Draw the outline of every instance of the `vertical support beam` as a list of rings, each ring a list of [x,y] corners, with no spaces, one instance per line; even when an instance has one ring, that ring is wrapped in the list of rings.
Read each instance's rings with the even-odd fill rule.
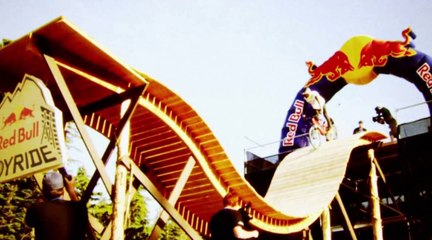
[[[160,192],[157,188],[135,163],[129,159],[128,160],[130,163],[132,173],[137,180],[143,185],[154,198],[171,217],[188,236],[192,239],[202,239],[202,236],[196,231],[185,221],[183,217],[168,201]],[[125,158],[121,160],[126,160]],[[129,166],[129,164],[126,165]]]
[[[322,224],[323,240],[331,240],[331,223],[330,212],[330,208],[328,207],[326,208],[325,208],[321,216],[322,220]]]
[[[370,160],[371,164],[370,177],[370,189],[371,195],[372,215],[373,239],[376,240],[383,240],[382,222],[380,208],[380,202],[378,190],[378,184],[377,182],[378,178],[376,170],[374,151],[373,149],[369,149],[368,152],[368,156]]]
[[[129,157],[129,148],[130,126],[130,120],[125,124],[124,128],[119,137],[118,149],[117,154],[118,160],[116,164],[115,180],[113,193],[114,193],[113,211],[112,218],[112,233],[111,240],[124,239],[124,222],[126,206],[126,196],[127,174],[127,170],[123,163],[120,159]],[[130,100],[126,100],[121,105],[121,111],[120,115],[121,119],[125,114],[126,110],[130,104]]]
[[[141,86],[131,90],[129,97],[131,99],[131,103],[126,112],[120,120],[120,121],[113,136],[110,140],[102,157],[102,163],[105,164],[107,163],[113,151],[119,140],[117,136],[120,136],[125,126],[128,122],[132,115],[132,114],[137,106],[139,98],[145,89],[146,86]],[[95,187],[100,176],[99,171],[96,171],[90,180],[89,184],[88,184],[87,188],[82,197],[83,200],[88,201],[94,188]]]
[[[348,229],[353,240],[357,240],[354,229],[347,213],[341,198],[338,192],[336,195],[336,199],[339,205],[345,220],[348,227]]]
[[[173,190],[168,199],[169,203],[174,206],[178,199],[184,187],[185,186],[190,175],[191,174],[196,162],[194,158],[190,156]],[[163,228],[168,220],[169,216],[166,211],[162,211],[151,234],[149,238],[151,240],[155,240],[159,239],[160,233],[161,233]]]
[[[85,128],[85,124],[68,88],[58,66],[53,58],[47,55],[43,55],[57,84],[60,90],[74,121],[91,158],[93,161],[101,177],[107,192],[111,195],[112,186],[104,165],[102,161],[98,155],[96,149],[93,144]],[[88,200],[83,198],[82,200],[84,201]]]

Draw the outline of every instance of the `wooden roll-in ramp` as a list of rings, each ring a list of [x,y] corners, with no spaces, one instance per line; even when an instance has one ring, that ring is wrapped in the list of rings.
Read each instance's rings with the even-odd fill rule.
[[[314,221],[319,215],[321,210],[329,204],[339,188],[351,150],[357,146],[379,140],[384,136],[371,132],[323,144],[317,151],[310,148],[300,149],[287,156],[278,167],[266,196],[262,198],[236,169],[213,133],[198,113],[179,96],[161,83],[145,74],[138,72],[112,55],[63,17],[59,17],[51,22],[0,48],[0,92],[12,92],[26,73],[42,80],[50,91],[56,106],[63,112],[65,122],[73,121],[77,126],[97,171],[93,175],[91,182],[95,182],[100,178],[110,193],[112,186],[104,165],[112,153],[126,121],[130,123],[130,146],[128,160],[125,164],[138,182],[148,190],[168,213],[191,238],[196,239],[209,234],[208,223],[212,215],[222,207],[222,198],[229,191],[236,193],[243,202],[251,202],[252,225],[268,232],[284,234],[300,231]],[[94,129],[109,139],[110,143],[102,156],[97,153],[84,125]],[[122,117],[120,104],[128,100],[134,103],[128,110],[128,118]],[[91,194],[93,187],[88,187],[84,196]]]

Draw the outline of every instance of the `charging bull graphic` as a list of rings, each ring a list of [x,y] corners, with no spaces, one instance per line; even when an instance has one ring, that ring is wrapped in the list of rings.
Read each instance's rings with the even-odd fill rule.
[[[382,67],[386,64],[389,57],[400,58],[406,56],[410,57],[415,55],[416,53],[415,49],[410,48],[411,38],[416,38],[409,27],[402,32],[402,34],[406,40],[402,41],[391,41],[373,40],[369,43],[361,50],[359,66],[357,67],[361,68],[365,66],[378,66]]]
[[[349,60],[346,54],[341,51],[337,51],[331,58],[318,67],[317,67],[310,61],[306,62],[308,69],[309,74],[312,76],[306,85],[309,86],[315,83],[325,76],[329,81],[334,81],[340,77],[347,72],[354,70],[353,66],[349,62]]]
[[[33,110],[29,108],[25,107],[21,110],[20,114],[20,118],[18,119],[23,120],[29,118],[30,118],[34,117],[33,112]]]
[[[7,126],[12,126],[17,120],[17,115],[13,112],[9,114],[8,117],[4,118],[3,119],[3,127],[0,129],[4,129]],[[32,109],[25,107],[24,106],[20,112],[18,121],[19,120],[24,120],[28,118],[32,118],[34,117]]]
[[[371,82],[380,74],[391,74],[402,78],[414,84],[424,97],[427,102],[432,100],[432,75],[431,71],[432,61],[431,57],[415,49],[412,40],[416,37],[410,27],[402,31],[403,41],[388,41],[376,39],[369,36],[356,36],[350,39],[332,56],[326,61],[319,66],[315,66],[311,61],[307,62],[308,71],[311,77],[302,89],[300,89],[287,113],[281,132],[281,140],[279,148],[279,152],[282,157],[295,149],[309,145],[308,132],[311,125],[309,119],[314,113],[313,109],[305,100],[302,94],[306,88],[319,92],[326,102],[330,101],[333,96],[347,84],[365,85]],[[432,103],[428,102],[429,113],[432,115]]]
[[[3,120],[3,127],[2,129],[9,125],[9,126],[16,122],[16,117],[15,113],[11,113],[10,115]]]

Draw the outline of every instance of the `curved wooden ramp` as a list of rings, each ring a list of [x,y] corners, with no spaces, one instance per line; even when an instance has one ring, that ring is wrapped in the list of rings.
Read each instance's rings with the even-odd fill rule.
[[[306,227],[304,223],[309,222],[313,222],[330,203],[334,198],[344,177],[346,168],[349,160],[352,149],[358,146],[368,144],[372,142],[386,138],[382,134],[374,132],[367,133],[359,134],[346,139],[327,142],[317,149],[310,147],[299,149],[286,156],[279,165],[275,173],[265,197],[266,202],[287,216],[297,219],[304,219],[304,221],[296,227],[291,225],[291,230],[300,230]]]
[[[65,18],[60,17],[0,49],[0,92],[11,92],[26,73],[41,79],[50,90],[56,105],[63,113],[65,121],[74,121],[78,127],[93,161],[98,170],[91,180],[100,178],[108,190],[112,185],[108,177],[104,164],[113,148],[126,120],[121,117],[121,104],[145,85],[145,91],[141,93],[128,120],[130,120],[130,167],[134,174],[178,224],[194,239],[198,239],[200,235],[209,235],[208,223],[212,215],[222,207],[222,198],[229,191],[235,192],[243,202],[252,202],[251,213],[254,217],[252,224],[263,230],[280,234],[296,232],[305,228],[319,216],[321,210],[328,205],[336,193],[343,176],[350,151],[356,146],[379,140],[383,137],[377,133],[368,133],[354,136],[347,140],[339,140],[325,144],[316,151],[310,148],[300,149],[287,156],[278,168],[266,197],[261,197],[247,181],[238,172],[211,130],[197,112],[180,97],[158,81],[127,66],[102,48]],[[84,123],[110,139],[110,144],[102,157],[98,156],[84,127]]]

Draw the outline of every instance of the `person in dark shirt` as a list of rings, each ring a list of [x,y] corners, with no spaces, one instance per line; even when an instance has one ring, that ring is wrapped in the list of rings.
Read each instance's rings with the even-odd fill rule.
[[[361,133],[362,132],[366,132],[367,130],[368,129],[364,128],[363,121],[359,121],[358,124],[359,124],[358,127],[355,128],[353,132],[353,134]]]
[[[238,200],[239,200],[237,196],[229,192],[223,199],[224,208],[219,211],[211,218],[209,226],[211,234],[211,240],[230,240],[243,239],[258,238],[259,232],[256,230],[249,230],[245,229],[244,220],[240,211],[239,210]]]
[[[42,184],[42,191],[45,199],[31,206],[27,211],[25,219],[28,226],[35,228],[35,240],[85,240],[86,239],[87,226],[89,226],[87,209],[85,203],[79,201],[79,198],[74,189],[75,179],[73,178],[69,179],[64,177],[58,172],[50,171],[44,176]],[[64,191],[64,186],[69,194],[71,201],[67,201],[63,199]]]
[[[397,123],[396,119],[393,117],[391,113],[387,108],[378,106],[375,109],[377,116],[373,118],[373,121],[377,122],[381,124],[387,123],[390,129],[390,133],[389,133],[391,140],[392,141],[393,141],[397,138],[398,134]]]

